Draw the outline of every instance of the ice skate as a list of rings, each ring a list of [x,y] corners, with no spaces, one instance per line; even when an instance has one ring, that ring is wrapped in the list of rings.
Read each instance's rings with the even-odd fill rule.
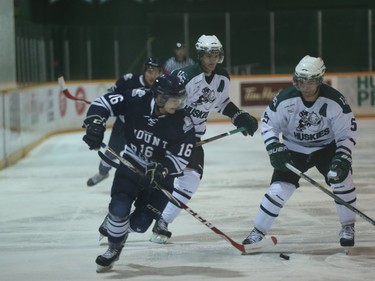
[[[100,225],[98,230],[100,234],[99,239],[100,242],[104,237],[108,237],[107,227],[106,224],[107,226],[108,214],[103,221],[101,225]]]
[[[95,272],[100,273],[108,271],[112,269],[115,262],[118,261],[123,247],[123,245],[122,245],[118,248],[114,248],[110,246],[107,250],[103,255],[99,255],[96,259],[97,268]]]
[[[155,223],[155,224],[152,230],[154,232],[153,233],[150,239],[151,242],[162,244],[165,244],[168,239],[172,236],[172,234],[169,230],[168,232],[168,224],[161,216]]]
[[[87,186],[93,186],[105,179],[109,177],[109,173],[101,174],[103,173],[98,173],[93,176],[94,177],[89,178],[87,182]]]
[[[339,235],[340,239],[340,245],[344,247],[350,247],[354,246],[355,240],[355,234],[354,223],[352,224],[344,225],[343,224]]]
[[[109,247],[106,252],[102,255],[100,255],[96,258],[97,268],[96,272],[100,273],[108,271],[112,269],[115,262],[119,260],[119,257],[124,246],[127,240],[129,233],[126,233],[121,243],[117,244],[113,244],[109,243]]]
[[[256,228],[254,228],[249,234],[245,240],[243,240],[242,244],[244,245],[249,244],[253,244],[257,243],[261,241],[265,238],[265,234],[260,231]]]

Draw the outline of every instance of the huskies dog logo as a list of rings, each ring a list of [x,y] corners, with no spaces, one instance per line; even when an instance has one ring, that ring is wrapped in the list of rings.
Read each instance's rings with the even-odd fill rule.
[[[307,128],[313,129],[311,130],[313,131],[319,131],[321,128],[323,118],[316,113],[315,112],[311,112],[311,113],[305,110],[303,110],[303,111],[299,113],[299,116],[302,118],[299,120],[299,124],[296,130],[299,131],[303,131]]]
[[[215,101],[215,99],[216,99],[214,90],[209,89],[211,88],[206,87],[202,89],[202,95],[200,96],[198,100],[193,103],[194,106],[201,105],[204,103],[211,103]]]

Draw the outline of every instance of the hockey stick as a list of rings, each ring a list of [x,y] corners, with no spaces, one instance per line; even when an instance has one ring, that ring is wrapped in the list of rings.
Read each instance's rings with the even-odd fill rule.
[[[112,167],[117,169],[119,166],[119,164],[108,158],[105,154],[100,151],[98,151],[98,154],[101,159],[105,162]]]
[[[375,221],[356,208],[349,204],[339,197],[332,193],[323,186],[317,182],[300,171],[292,165],[288,163],[285,163],[286,167],[291,171],[304,179],[331,197],[340,204],[344,205],[346,207],[361,217],[365,220],[373,225],[375,225]]]
[[[61,76],[58,78],[58,82],[61,88],[64,95],[69,99],[88,104],[91,104],[91,102],[84,99],[78,98],[72,95],[67,88],[63,76]]]
[[[65,80],[64,80],[63,76],[58,77],[58,82],[60,86],[65,97],[67,97],[67,98],[78,102],[82,102],[87,104],[91,104],[91,102],[87,100],[75,97],[69,91],[66,86]],[[200,146],[207,143],[211,142],[224,137],[229,136],[236,133],[244,131],[247,128],[242,127],[223,133],[207,139],[200,141],[196,143],[196,146]]]
[[[237,249],[243,253],[250,253],[253,247],[241,244],[238,243],[217,228],[211,223],[202,217],[196,212],[194,211],[185,204],[176,198],[168,191],[164,189],[156,183],[156,188],[160,191],[174,204],[179,207],[183,209],[198,220],[209,228],[214,232],[219,235]],[[114,156],[122,163],[136,173],[143,175],[143,173],[135,167],[129,162],[127,160],[120,156],[108,146],[102,142],[102,147],[112,154]],[[276,237],[271,236],[272,243],[276,246],[277,241]]]
[[[196,143],[196,146],[200,146],[207,143],[211,142],[224,137],[232,135],[236,133],[241,132],[247,129],[245,127],[241,127],[236,129],[235,129],[228,132],[223,133],[207,139],[200,141]]]
[[[196,143],[196,146],[200,146],[207,143],[211,142],[224,137],[229,136],[236,133],[244,131],[247,128],[242,127],[234,129],[228,132],[223,133],[207,139],[200,141]],[[74,100],[78,102],[82,102],[87,104],[91,104],[91,102],[84,99],[78,98],[72,95],[67,88],[63,76],[58,77],[58,82],[61,88],[64,95],[69,99]]]

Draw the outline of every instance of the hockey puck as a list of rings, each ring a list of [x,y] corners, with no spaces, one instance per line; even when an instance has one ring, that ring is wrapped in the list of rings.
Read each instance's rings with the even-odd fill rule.
[[[282,253],[280,253],[280,257],[286,260],[289,260],[290,258],[290,256]]]

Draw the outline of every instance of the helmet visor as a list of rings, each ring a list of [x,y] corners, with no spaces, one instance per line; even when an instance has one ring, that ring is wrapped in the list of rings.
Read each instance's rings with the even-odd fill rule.
[[[186,98],[186,94],[185,94],[178,96],[174,96],[166,94],[159,94],[158,98],[158,102],[159,106],[164,107],[162,108],[167,108],[180,109],[184,107]]]
[[[305,89],[316,88],[322,84],[322,78],[308,79],[295,76],[293,78],[293,85],[299,90]]]

